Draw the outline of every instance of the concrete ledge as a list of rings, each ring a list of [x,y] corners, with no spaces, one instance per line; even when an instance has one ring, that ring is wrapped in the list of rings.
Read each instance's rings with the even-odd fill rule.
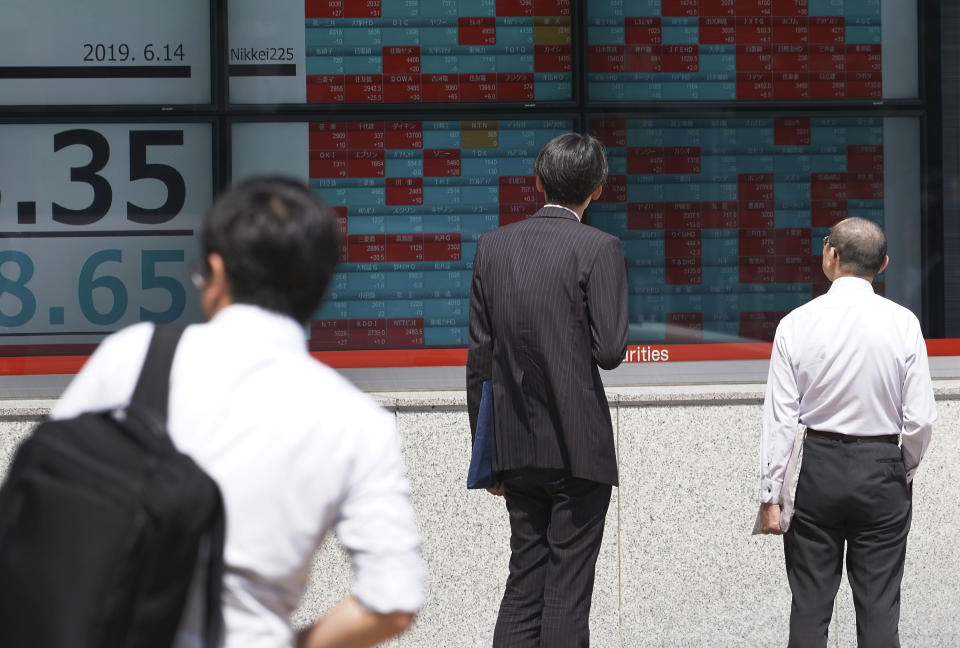
[[[25,419],[39,419],[48,415],[53,406],[56,401],[53,399],[0,399],[0,420]]]
[[[657,385],[624,387],[614,386],[606,388],[606,394],[611,407],[618,405],[636,406],[641,405],[751,404],[763,402],[765,385],[761,383],[741,383],[737,384],[687,385]],[[391,411],[454,411],[466,408],[466,393],[461,390],[425,390],[420,391],[370,392],[370,396],[382,407]],[[0,420],[46,417],[56,399],[0,399]],[[934,390],[937,400],[960,400],[960,379],[934,380]]]

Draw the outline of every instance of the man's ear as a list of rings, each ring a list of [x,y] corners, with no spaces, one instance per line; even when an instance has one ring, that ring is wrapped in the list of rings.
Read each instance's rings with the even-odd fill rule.
[[[590,197],[592,201],[598,200],[602,193],[603,189],[603,184],[598,185],[592,193]]]
[[[207,258],[207,265],[209,272],[207,279],[208,284],[215,284],[219,287],[228,281],[224,260],[220,254],[212,251]]]
[[[540,193],[544,193],[545,195],[545,192],[542,181],[539,175],[535,175],[535,184],[536,190]]]
[[[233,302],[231,282],[225,268],[224,260],[218,253],[213,252],[208,255],[207,260],[209,271],[205,284],[200,296],[201,306],[207,319],[211,318],[220,310]]]
[[[888,265],[889,263],[889,257],[888,254],[885,258],[883,263],[881,267],[878,271],[877,274],[879,274],[883,272]]]

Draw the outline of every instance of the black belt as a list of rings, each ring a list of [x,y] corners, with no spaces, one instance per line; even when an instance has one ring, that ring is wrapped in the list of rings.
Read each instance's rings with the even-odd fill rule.
[[[867,442],[873,442],[899,444],[899,435],[861,436],[848,435],[834,432],[819,431],[811,428],[807,428],[807,436],[845,442],[854,442],[858,441]]]

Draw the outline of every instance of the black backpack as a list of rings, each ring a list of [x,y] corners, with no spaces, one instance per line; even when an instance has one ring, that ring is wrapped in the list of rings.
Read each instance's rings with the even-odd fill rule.
[[[220,601],[223,567],[224,511],[220,492],[215,482],[189,457],[176,450],[166,430],[169,375],[180,329],[156,328],[130,405],[124,411],[87,413],[72,419],[42,422],[18,450],[0,495],[0,647],[14,648],[169,648],[175,637],[194,575],[205,570],[206,592],[205,646],[216,648],[223,630]]]

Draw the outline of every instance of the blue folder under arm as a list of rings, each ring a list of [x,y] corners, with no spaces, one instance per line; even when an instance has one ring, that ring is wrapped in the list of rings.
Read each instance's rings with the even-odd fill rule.
[[[467,489],[478,489],[489,488],[494,484],[491,449],[493,417],[493,405],[492,382],[484,381],[482,385],[482,394],[478,414],[476,430],[467,480]]]

